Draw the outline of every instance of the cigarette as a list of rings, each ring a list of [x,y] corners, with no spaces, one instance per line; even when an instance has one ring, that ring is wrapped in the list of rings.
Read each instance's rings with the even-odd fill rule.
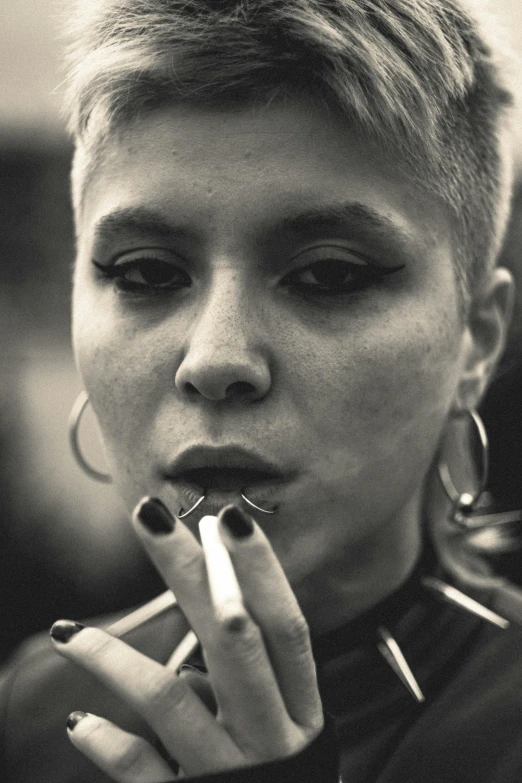
[[[162,614],[172,607],[176,607],[178,603],[172,591],[168,590],[132,612],[113,623],[106,629],[109,634],[119,638],[158,616]]]
[[[106,630],[110,634],[115,637],[120,638],[179,604],[171,590],[167,590],[146,604],[142,606],[110,625]],[[165,665],[169,669],[174,671],[179,669],[193,654],[199,645],[199,640],[191,629],[176,648]]]
[[[246,614],[241,592],[229,554],[219,535],[217,517],[207,516],[200,521],[200,532],[206,563],[211,595],[218,619],[232,629],[238,629],[243,626]],[[167,590],[152,600],[111,624],[106,630],[112,636],[121,638],[179,604],[171,590]],[[192,656],[199,646],[199,640],[191,629],[175,649],[165,665],[169,669],[176,671]]]
[[[217,516],[205,516],[200,520],[199,525],[202,546],[205,557],[210,593],[217,619],[231,630],[240,630],[244,625],[246,617],[246,612],[241,591],[229,553],[220,536]]]

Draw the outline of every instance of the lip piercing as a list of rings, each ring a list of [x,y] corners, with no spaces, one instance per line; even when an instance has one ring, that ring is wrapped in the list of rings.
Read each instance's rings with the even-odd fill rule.
[[[184,511],[183,507],[180,507],[177,517],[180,519],[183,519],[189,516],[202,504],[205,499],[207,490],[205,489],[202,495],[196,502],[193,506],[186,511]]]
[[[177,515],[179,519],[183,519],[189,516],[202,504],[206,497],[207,493],[207,489],[205,489],[200,497],[193,506],[186,511],[181,506]],[[242,490],[240,493],[241,498],[251,507],[257,511],[269,515],[275,514],[277,509],[277,505],[274,509],[270,510],[265,509],[255,504],[247,498]]]
[[[250,500],[246,496],[242,490],[240,493],[241,498],[251,507],[256,510],[262,513],[269,515],[275,514],[277,509],[277,505],[274,509],[270,510],[265,509],[255,504]]]

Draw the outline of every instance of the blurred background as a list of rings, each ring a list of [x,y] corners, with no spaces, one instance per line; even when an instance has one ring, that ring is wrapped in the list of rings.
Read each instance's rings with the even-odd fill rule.
[[[0,663],[30,633],[47,628],[60,616],[79,618],[127,607],[147,599],[164,589],[133,538],[123,507],[111,488],[91,481],[80,472],[69,453],[67,442],[67,418],[81,385],[75,371],[69,343],[69,286],[74,249],[68,176],[72,150],[60,117],[60,18],[67,0],[1,0],[0,51],[0,615]],[[522,297],[519,297],[506,359],[484,405],[483,414],[491,440],[492,467],[488,503],[493,498],[495,511],[522,508]],[[514,272],[522,289],[522,136],[520,132],[513,217],[502,260]],[[494,11],[503,18],[514,47],[522,55],[522,5],[519,0],[495,0]],[[499,548],[493,559],[497,567],[516,581],[522,582],[522,556],[514,544]],[[103,460],[93,422],[87,415],[82,430],[82,442],[91,461],[103,470]]]

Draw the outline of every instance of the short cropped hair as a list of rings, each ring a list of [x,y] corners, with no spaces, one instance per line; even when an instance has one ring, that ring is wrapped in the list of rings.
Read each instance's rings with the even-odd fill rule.
[[[305,95],[347,120],[348,126],[380,149],[420,186],[444,201],[453,216],[456,279],[464,304],[497,257],[507,223],[511,191],[511,166],[509,118],[512,96],[499,60],[502,47],[491,44],[476,0],[79,0],[70,25],[69,72],[66,106],[77,149],[73,174],[73,198],[78,212],[85,183],[112,137],[145,112],[175,102],[226,111]]]

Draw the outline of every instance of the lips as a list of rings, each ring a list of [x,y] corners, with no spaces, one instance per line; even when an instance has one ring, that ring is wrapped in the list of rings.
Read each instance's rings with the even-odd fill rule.
[[[233,447],[219,448],[212,448],[197,446],[185,451],[172,463],[167,471],[167,477],[172,481],[179,481],[210,490],[233,491],[238,491],[247,486],[283,480],[284,475],[278,466],[245,449]]]
[[[279,496],[283,486],[291,480],[294,474],[288,470],[284,471],[273,462],[241,447],[215,447],[193,446],[180,454],[171,464],[165,473],[165,477],[181,496],[182,508],[192,505],[205,493],[205,500],[200,510],[216,514],[226,503],[241,501],[241,493],[246,493],[250,500],[261,506],[268,504],[273,508],[275,495]]]
[[[180,474],[180,478],[190,483],[209,490],[226,491],[231,491],[238,490],[244,487],[257,484],[279,478],[279,477],[267,472],[241,468],[221,468],[206,467],[202,468],[185,471]]]

